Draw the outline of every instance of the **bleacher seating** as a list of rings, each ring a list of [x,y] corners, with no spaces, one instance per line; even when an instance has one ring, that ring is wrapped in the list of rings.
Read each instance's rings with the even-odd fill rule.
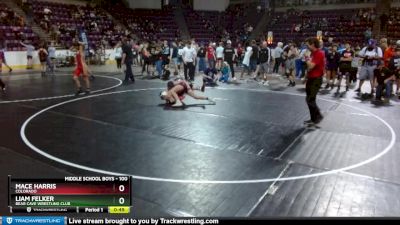
[[[7,50],[12,51],[19,51],[25,48],[18,43],[22,40],[28,40],[35,45],[39,44],[39,39],[37,35],[33,33],[32,29],[24,24],[23,18],[17,15],[3,3],[0,3],[0,12],[1,16],[0,23],[0,38],[1,44],[4,44]]]
[[[317,31],[321,30],[324,38],[333,37],[336,42],[340,42],[349,41],[354,44],[362,44],[365,40],[364,32],[369,28],[373,28],[373,21],[359,20],[354,21],[354,16],[358,10],[352,9],[341,9],[339,10],[331,10],[309,11],[304,12],[300,15],[295,13],[279,12],[274,15],[274,20],[268,26],[265,32],[270,31],[274,32],[274,40],[279,41],[304,41],[306,38],[317,35]],[[302,24],[299,31],[295,31],[295,25]],[[321,22],[326,19],[326,24]],[[287,17],[284,18],[285,13]]]
[[[88,39],[89,45],[95,48],[101,44],[105,44],[107,48],[108,46],[116,43],[110,43],[119,36],[123,34],[123,31],[118,29],[110,18],[101,10],[87,6],[81,6],[70,4],[32,0],[31,2],[35,20],[38,24],[41,24],[43,28],[51,33],[53,32],[57,34],[60,44],[66,47],[71,46],[73,40],[76,36],[79,29],[85,30]],[[49,14],[45,14],[43,10],[46,8],[52,12]],[[97,26],[97,28],[91,23],[95,22]],[[48,24],[43,23],[47,18]],[[101,41],[105,38],[105,42]]]
[[[133,9],[127,8],[120,4],[119,4],[107,9],[115,18],[124,23],[125,26],[129,28],[131,32],[143,40],[155,40],[159,39],[166,40],[173,40],[179,37],[178,26],[175,22],[172,8],[165,8],[161,10],[145,9]]]
[[[195,11],[190,8],[186,8],[184,11],[186,21],[190,33],[192,37],[199,41],[206,42],[213,40],[218,40],[222,38],[228,38],[235,42],[246,40],[248,36],[246,32],[246,27],[249,26],[255,27],[259,19],[260,14],[257,11],[255,4],[237,4],[229,6],[225,12],[209,11]]]

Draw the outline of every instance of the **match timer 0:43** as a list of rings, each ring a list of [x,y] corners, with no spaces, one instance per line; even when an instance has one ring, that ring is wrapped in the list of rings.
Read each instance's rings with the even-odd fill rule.
[[[83,212],[88,213],[129,213],[132,205],[131,190],[131,176],[71,176],[60,179],[36,179],[16,178],[9,176],[8,185],[9,183],[9,196],[8,203],[11,212],[38,213],[42,212],[47,213],[55,212],[56,213],[63,213],[70,212],[79,213]]]

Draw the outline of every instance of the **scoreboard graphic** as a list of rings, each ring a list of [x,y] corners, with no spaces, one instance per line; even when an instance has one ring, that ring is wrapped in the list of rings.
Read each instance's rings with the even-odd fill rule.
[[[66,177],[62,179],[28,179],[16,178],[9,176],[8,183],[9,196],[8,201],[8,205],[12,213],[98,213],[129,213],[132,205],[131,190],[131,176],[76,176]]]

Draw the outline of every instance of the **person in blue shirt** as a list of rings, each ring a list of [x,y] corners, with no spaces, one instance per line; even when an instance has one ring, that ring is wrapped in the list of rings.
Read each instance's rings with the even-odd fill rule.
[[[219,79],[220,82],[228,83],[228,82],[231,72],[229,65],[226,61],[223,64],[222,68],[221,69],[221,77]]]
[[[207,67],[204,72],[203,79],[203,83],[207,86],[217,86],[217,79],[216,77],[217,73],[218,73],[216,69],[214,68]]]

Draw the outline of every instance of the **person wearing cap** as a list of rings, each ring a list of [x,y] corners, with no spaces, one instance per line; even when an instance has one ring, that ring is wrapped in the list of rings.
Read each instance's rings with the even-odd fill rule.
[[[236,80],[234,68],[233,62],[234,63],[236,52],[235,54],[235,50],[232,46],[232,43],[229,39],[227,42],[227,46],[224,48],[223,53],[223,57],[224,62],[227,62],[230,68],[230,70],[233,80]]]
[[[399,91],[400,83],[400,46],[397,46],[395,50],[395,52],[394,56],[390,59],[389,64],[389,68],[392,72],[396,81],[396,96],[397,94],[400,99]]]
[[[359,57],[363,59],[359,74],[359,79],[360,81],[359,86],[356,92],[362,92],[361,89],[364,82],[364,81],[369,79],[371,84],[371,95],[373,95],[374,91],[374,71],[381,62],[383,58],[383,53],[381,48],[377,46],[376,40],[372,39],[371,38],[368,42],[368,46],[364,47],[359,53]]]

